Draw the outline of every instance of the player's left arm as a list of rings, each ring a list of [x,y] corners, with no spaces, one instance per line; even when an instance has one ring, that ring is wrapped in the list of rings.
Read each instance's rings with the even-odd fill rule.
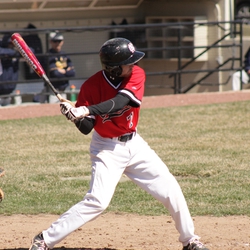
[[[120,110],[131,102],[129,97],[128,96],[121,93],[119,93],[113,98],[95,105],[88,106],[87,109],[89,110],[89,114],[92,115],[97,115],[108,114],[119,111]]]
[[[89,116],[108,114],[116,112],[122,109],[127,105],[129,105],[133,107],[139,107],[141,102],[135,98],[134,97],[135,101],[130,96],[125,93],[121,92],[119,92],[115,97],[108,100],[95,105],[75,107],[70,107],[70,104],[64,102],[60,104],[61,108],[61,112],[70,120],[73,122],[84,117]],[[138,101],[136,103],[135,100],[136,100]]]
[[[144,92],[145,73],[141,68],[137,67],[135,72],[134,70],[132,76],[124,81],[124,86],[118,93],[115,97],[95,105],[87,105],[87,103],[83,106],[72,108],[66,107],[70,104],[64,103],[61,104],[61,110],[64,115],[70,120],[74,122],[78,119],[91,115],[95,116],[96,115],[100,115],[113,113],[121,110],[127,105],[134,107],[139,107],[141,104],[141,100],[143,96]]]
[[[106,114],[118,111],[120,110],[130,102],[130,99],[126,96],[122,94],[118,94],[117,96],[111,99],[96,105],[92,105],[87,107],[91,116],[85,117],[81,119],[76,119],[74,122],[76,126],[80,132],[86,135],[90,133],[93,128],[95,123],[95,119],[93,119],[93,116],[98,115]]]
[[[85,121],[81,124],[76,122],[87,116],[92,117],[93,120],[96,115],[98,115],[107,114],[119,111],[120,110],[131,102],[130,98],[127,96],[123,94],[118,93],[114,98],[108,100],[95,105],[77,107],[77,108],[74,107],[70,104],[66,102],[62,102],[60,105],[61,111],[62,114],[66,116],[66,118],[77,124],[78,129],[82,132],[82,130],[85,130],[82,126],[86,127],[86,130],[86,131],[90,130],[88,133],[90,132],[94,125],[94,123],[93,122],[93,126],[87,121]],[[83,129],[79,129],[80,126]],[[84,132],[85,135],[87,133],[85,132]]]

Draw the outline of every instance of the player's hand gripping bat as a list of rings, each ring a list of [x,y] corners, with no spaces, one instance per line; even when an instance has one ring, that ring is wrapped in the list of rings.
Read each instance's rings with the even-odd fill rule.
[[[37,58],[28,46],[19,33],[13,33],[11,37],[12,42],[24,59],[35,72],[40,77],[45,81],[57,97],[58,98],[60,102],[67,102],[71,104],[74,108],[75,104],[74,103],[68,100],[63,98],[54,87],[47,76],[43,68]]]

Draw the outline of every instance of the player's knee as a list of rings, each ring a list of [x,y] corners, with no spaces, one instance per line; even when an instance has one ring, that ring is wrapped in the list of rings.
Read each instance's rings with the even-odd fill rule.
[[[84,202],[84,205],[89,207],[90,209],[90,207],[94,210],[99,211],[97,212],[101,213],[105,210],[106,210],[109,204],[109,203],[101,201],[93,197],[87,197],[89,198],[85,198],[83,202]]]

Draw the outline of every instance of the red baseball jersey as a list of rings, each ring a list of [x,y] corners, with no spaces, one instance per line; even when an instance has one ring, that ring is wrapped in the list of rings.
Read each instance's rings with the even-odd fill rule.
[[[98,104],[114,97],[119,93],[123,93],[129,97],[133,104],[125,106],[122,110],[112,113],[104,115],[96,115],[95,120],[95,124],[94,129],[103,137],[109,138],[116,137],[120,136],[127,133],[131,133],[135,131],[138,123],[140,107],[144,92],[145,74],[143,69],[135,65],[133,68],[131,76],[123,79],[119,85],[114,86],[105,75],[104,71],[100,71],[95,74],[85,81],[81,87],[79,95],[77,100],[76,107],[83,106],[88,106]]]

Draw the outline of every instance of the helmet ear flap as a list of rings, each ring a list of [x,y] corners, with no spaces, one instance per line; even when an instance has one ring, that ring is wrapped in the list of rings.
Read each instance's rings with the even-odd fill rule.
[[[115,77],[119,77],[122,73],[122,67],[120,66],[109,66],[105,65],[105,70],[111,75]]]

